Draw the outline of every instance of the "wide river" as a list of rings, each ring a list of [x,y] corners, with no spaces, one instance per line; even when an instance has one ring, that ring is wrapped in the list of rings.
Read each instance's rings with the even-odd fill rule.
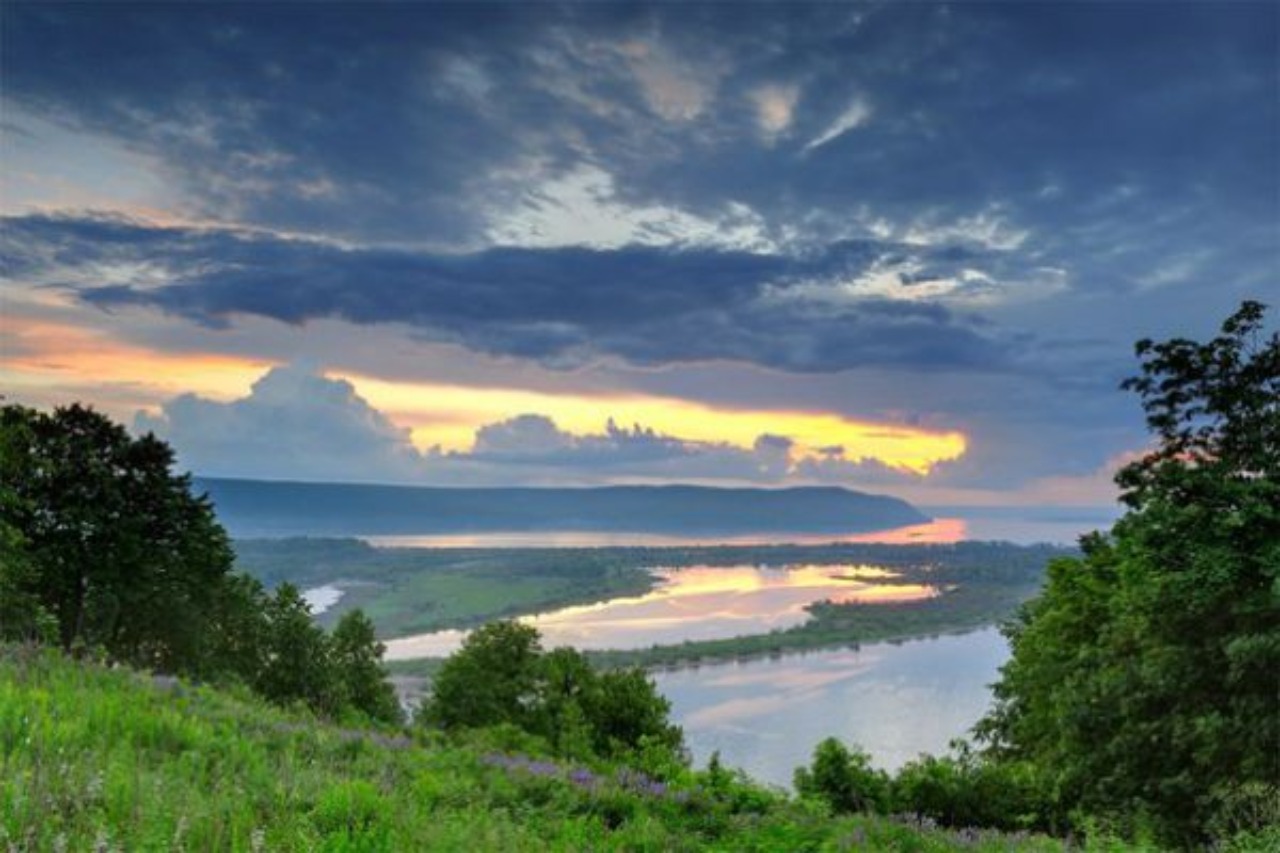
[[[922,752],[944,754],[951,740],[965,735],[990,706],[990,685],[1008,654],[1006,642],[995,628],[963,634],[893,643],[866,644],[855,650],[829,650],[769,659],[715,664],[653,674],[659,690],[672,702],[672,718],[682,725],[697,766],[702,766],[716,749],[726,765],[741,767],[757,780],[790,787],[794,767],[809,762],[815,745],[829,735],[864,748],[879,767],[893,771]]]
[[[538,629],[547,648],[566,645],[584,649],[634,649],[763,633],[794,626],[811,618],[804,607],[819,600],[868,603],[919,600],[938,594],[933,586],[892,583],[896,575],[873,566],[790,566],[780,567],[756,566],[704,567],[653,570],[660,582],[652,591],[638,596],[614,598],[597,604],[568,607],[520,619]],[[466,631],[445,630],[386,640],[386,660],[449,656],[460,646]],[[319,600],[323,587],[308,591],[309,600]]]
[[[865,748],[877,766],[893,771],[922,752],[944,753],[952,739],[965,736],[991,704],[990,686],[1009,652],[998,630],[990,628],[970,633],[701,666],[653,673],[659,689],[671,700],[673,719],[682,726],[698,767],[718,750],[725,764],[743,768],[758,780],[789,787],[795,767],[809,762],[815,744],[830,735]],[[584,648],[624,648],[763,632],[796,624],[808,618],[803,605],[820,599],[878,601],[901,600],[937,594],[933,588],[898,584],[882,570],[867,566],[740,567],[657,570],[662,582],[649,594],[541,614],[526,620],[540,628],[547,646],[569,644]],[[591,532],[527,533],[406,537],[367,537],[374,545],[440,547],[579,547],[624,545],[750,544],[760,542],[881,542],[903,544],[973,540],[1073,544],[1083,532],[1109,527],[1115,512],[1086,510],[1028,515],[1020,511],[942,511],[931,523],[877,533],[845,536],[742,537],[702,542],[689,538]],[[389,640],[389,659],[445,655],[457,647],[463,635],[457,631]],[[320,600],[333,591],[316,589]]]
[[[795,767],[806,762],[816,744],[827,735],[865,747],[877,766],[893,770],[922,752],[944,753],[951,739],[964,735],[988,707],[990,684],[1007,653],[1003,639],[993,628],[967,634],[821,651],[655,672],[657,687],[672,703],[672,719],[683,727],[696,764],[703,767],[714,750],[728,766],[741,767],[761,781],[787,787]],[[661,583],[646,595],[614,599],[594,605],[565,608],[523,619],[540,629],[545,647],[630,648],[764,632],[797,624],[809,618],[804,606],[816,600],[879,602],[917,599],[937,594],[933,587],[895,582],[895,574],[875,566],[699,567],[656,571]],[[389,659],[448,655],[460,645],[464,632],[444,631],[387,641]]]
[[[561,530],[409,535],[373,535],[359,537],[378,547],[490,548],[666,546],[861,543],[907,544],[952,543],[968,540],[987,541],[1006,541],[1018,544],[1046,543],[1073,546],[1081,534],[1092,530],[1109,528],[1117,514],[1113,509],[1086,507],[1077,510],[1043,511],[1035,512],[1013,508],[943,508],[931,511],[937,516],[928,523],[866,533],[770,533],[712,537],[626,532]]]

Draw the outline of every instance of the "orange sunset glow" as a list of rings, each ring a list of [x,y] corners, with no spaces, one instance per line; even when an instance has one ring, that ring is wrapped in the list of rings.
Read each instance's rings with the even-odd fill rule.
[[[530,411],[551,417],[561,429],[581,435],[602,433],[609,418],[625,428],[634,424],[688,441],[721,442],[748,449],[761,434],[783,435],[797,443],[793,455],[802,458],[820,455],[822,448],[842,447],[846,459],[873,459],[891,467],[925,476],[937,463],[956,459],[965,452],[966,438],[958,432],[938,432],[858,421],[828,413],[714,408],[708,405],[674,398],[629,395],[581,396],[512,389],[476,388],[437,384],[394,383],[334,372],[331,376],[347,379],[377,408],[394,414],[398,423],[411,427],[414,442],[421,450],[438,445],[445,450],[465,450],[470,448],[476,427]]]
[[[56,398],[60,387],[129,385],[154,406],[166,397],[187,391],[218,399],[229,399],[245,393],[256,379],[271,366],[269,361],[212,353],[188,353],[159,351],[114,340],[108,333],[78,325],[29,320],[5,324],[6,345],[0,356],[0,376],[8,388],[40,392]]]
[[[621,427],[639,426],[683,441],[726,444],[746,450],[762,435],[783,436],[793,441],[791,459],[819,458],[839,447],[846,461],[872,460],[892,468],[924,477],[939,463],[959,458],[966,450],[966,437],[957,431],[938,431],[858,420],[827,412],[727,408],[671,397],[621,393],[604,395],[559,393],[511,388],[476,387],[430,382],[396,382],[336,369],[325,372],[330,379],[350,381],[356,392],[410,434],[418,450],[469,451],[478,428],[529,412],[550,417],[560,429],[578,435],[601,435],[610,419]],[[48,394],[58,403],[58,387],[127,386],[138,407],[154,411],[167,399],[184,392],[224,402],[242,397],[272,365],[266,361],[225,354],[165,352],[115,340],[104,332],[56,322],[28,320],[10,330],[13,354],[6,353],[0,365],[7,388]]]

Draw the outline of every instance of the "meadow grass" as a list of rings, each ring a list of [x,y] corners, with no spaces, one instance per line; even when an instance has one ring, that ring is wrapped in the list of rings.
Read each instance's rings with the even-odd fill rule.
[[[466,744],[388,729],[338,727],[300,711],[284,711],[266,705],[244,692],[221,690],[63,659],[57,653],[5,646],[0,649],[0,850],[453,851],[632,851],[975,850],[1060,851],[1062,843],[1045,837],[936,829],[905,819],[830,816],[823,808],[739,778],[712,784],[707,773],[681,772],[661,782],[628,768],[604,764],[571,766],[518,754],[496,734],[481,734]]]

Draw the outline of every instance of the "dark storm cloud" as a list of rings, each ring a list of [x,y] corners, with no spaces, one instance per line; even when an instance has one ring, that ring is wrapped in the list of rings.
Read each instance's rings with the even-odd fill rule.
[[[31,216],[6,219],[0,241],[0,259],[12,277],[34,284],[70,287],[86,302],[107,309],[135,306],[155,308],[212,326],[225,325],[238,315],[256,315],[294,324],[332,317],[360,324],[405,323],[428,339],[461,343],[476,350],[567,365],[610,354],[636,364],[726,359],[797,371],[823,372],[865,366],[1007,368],[1013,343],[940,305],[867,298],[838,304],[814,303],[803,288],[856,277],[886,258],[921,257],[944,276],[976,255],[866,242],[838,244],[812,256],[789,257],[722,250],[630,246],[616,250],[499,248],[465,254],[444,254],[398,249],[351,249],[327,243],[222,229],[160,228],[117,220]],[[147,286],[111,282],[122,268],[131,278],[149,277]]]
[[[1082,288],[1136,287],[1168,247],[1193,242],[1241,248],[1223,260],[1237,277],[1275,268],[1280,136],[1275,49],[1279,23],[1269,4],[861,4],[653,6],[515,4],[341,5],[112,5],[100,6],[9,4],[3,13],[5,97],[35,113],[105,134],[159,157],[199,209],[257,224],[368,239],[476,245],[493,215],[585,163],[608,173],[622,202],[673,206],[715,219],[729,201],[750,205],[774,238],[822,243],[857,231],[859,211],[897,223],[944,222],[994,209],[1035,236],[1026,262],[1070,267]],[[762,126],[759,97],[769,89],[791,93],[772,130]],[[1186,262],[1165,278],[1204,276],[1204,269]]]
[[[565,367],[602,354],[643,366],[686,362],[682,371],[631,371],[635,386],[733,405],[758,397],[887,412],[920,411],[973,435],[970,453],[938,476],[1001,485],[1050,469],[1086,470],[1142,440],[1140,411],[1115,389],[1137,337],[1204,336],[1244,298],[1267,298],[1280,277],[1280,18],[1273,3],[580,4],[2,4],[0,58],[7,140],[74,156],[74,145],[50,145],[53,126],[97,156],[44,164],[49,177],[71,184],[129,151],[176,196],[155,206],[220,229],[164,228],[79,213],[6,222],[4,271],[16,282],[66,285],[103,309],[156,308],[215,327],[249,314],[295,323],[333,317],[360,324],[405,323],[425,338]],[[815,465],[814,475],[844,476],[841,464]],[[46,207],[110,203],[61,201],[55,192]],[[862,367],[895,369],[789,376]],[[839,283],[861,283],[855,299]]]

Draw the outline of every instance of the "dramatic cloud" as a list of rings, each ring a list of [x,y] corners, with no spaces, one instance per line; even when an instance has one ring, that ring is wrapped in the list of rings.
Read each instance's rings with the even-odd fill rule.
[[[837,244],[818,254],[794,257],[725,250],[633,246],[617,249],[493,249],[471,254],[444,254],[398,249],[362,249],[241,231],[151,226],[120,220],[32,216],[7,220],[0,256],[13,277],[33,283],[74,287],[88,303],[107,309],[151,307],[218,327],[241,315],[258,315],[297,325],[318,318],[338,318],[359,324],[408,323],[429,339],[459,343],[479,351],[573,366],[603,355],[649,365],[719,359],[749,362],[803,373],[882,365],[1009,370],[1019,344],[940,304],[913,298],[923,282],[947,282],[949,291],[989,293],[1002,287],[992,274],[974,272],[974,267],[1001,268],[1000,253],[958,246],[936,248],[869,241]],[[896,276],[897,287],[860,288],[859,282],[867,276]],[[116,283],[123,276],[146,285]]]
[[[1204,336],[1244,298],[1265,298],[1280,280],[1280,20],[1267,3],[1074,4],[872,3],[809,4],[116,4],[7,3],[0,7],[1,244],[6,326],[0,378],[19,400],[88,399],[155,408],[181,386],[224,400],[244,392],[246,372],[304,356],[375,381],[649,394],[732,410],[811,412],[886,423],[922,423],[967,437],[969,452],[929,473],[931,488],[1017,490],[1036,480],[1061,490],[1143,439],[1141,413],[1117,388],[1137,337]],[[869,460],[773,443],[768,423],[721,449],[668,429],[586,427],[532,406],[486,409],[479,459],[453,459],[477,423],[472,417],[429,463],[485,477],[514,469],[552,477],[551,463],[603,470],[628,454],[677,479],[697,470],[780,471],[817,480],[883,476]],[[374,428],[366,471],[400,457],[396,436]],[[404,412],[377,401],[400,424]]]
[[[422,462],[405,429],[400,429],[358,395],[350,383],[326,378],[303,365],[274,368],[255,383],[249,396],[224,403],[186,394],[166,402],[159,417],[140,413],[134,425],[138,431],[152,431],[174,444],[181,464],[203,475],[248,476],[269,479],[329,479],[357,482],[402,481],[419,469]]]
[[[774,484],[832,481],[854,486],[869,472],[882,484],[889,469],[878,463],[846,460],[840,447],[826,450],[830,464],[841,466],[818,477],[790,437],[761,433],[749,448],[724,442],[691,440],[662,434],[638,424],[628,428],[607,420],[602,434],[577,434],[560,429],[552,419],[542,414],[524,414],[477,428],[470,450],[416,449],[407,429],[399,428],[357,392],[350,382],[326,377],[307,364],[274,367],[254,384],[248,396],[223,403],[186,393],[164,403],[159,416],[140,412],[134,421],[137,431],[153,431],[174,445],[181,465],[203,475],[295,480],[323,480],[441,485],[515,484],[530,485],[681,481]],[[897,471],[896,483],[914,481],[917,476]]]

